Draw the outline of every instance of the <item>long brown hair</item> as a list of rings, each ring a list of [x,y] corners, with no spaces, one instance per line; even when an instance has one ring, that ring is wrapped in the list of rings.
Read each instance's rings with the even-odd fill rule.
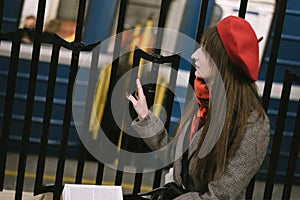
[[[201,45],[211,57],[211,58],[218,70],[223,80],[226,96],[227,103],[226,104],[226,115],[223,128],[217,142],[209,153],[204,158],[197,157],[197,163],[195,169],[196,176],[202,185],[206,184],[211,180],[219,178],[224,172],[228,160],[233,157],[243,138],[248,119],[250,112],[254,110],[258,113],[259,117],[264,117],[264,110],[261,105],[257,92],[256,85],[247,78],[242,71],[238,70],[237,66],[234,66],[230,60],[225,50],[215,27],[209,27],[204,33],[201,40]],[[211,118],[211,105],[208,110],[208,118],[202,130],[198,150],[199,152],[207,133]],[[192,117],[195,109],[195,105],[190,105],[183,116],[176,132],[179,132],[185,122],[187,123],[188,118]]]

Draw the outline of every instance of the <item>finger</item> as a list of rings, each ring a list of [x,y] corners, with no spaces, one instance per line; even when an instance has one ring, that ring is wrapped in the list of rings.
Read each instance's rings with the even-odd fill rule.
[[[137,101],[132,95],[127,93],[126,96],[127,99],[134,104],[138,103],[137,102]]]
[[[143,96],[144,95],[143,91],[142,86],[139,79],[137,79],[136,82],[137,87],[138,91],[138,96]]]

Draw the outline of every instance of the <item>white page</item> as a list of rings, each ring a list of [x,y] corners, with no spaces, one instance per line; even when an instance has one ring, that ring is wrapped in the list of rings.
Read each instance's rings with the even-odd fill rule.
[[[88,200],[123,200],[122,191],[121,186],[109,186],[91,185],[71,184],[65,184],[63,192],[63,200],[83,200],[81,199]]]

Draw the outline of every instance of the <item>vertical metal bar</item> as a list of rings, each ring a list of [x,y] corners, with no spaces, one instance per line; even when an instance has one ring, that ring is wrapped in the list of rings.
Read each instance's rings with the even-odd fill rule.
[[[37,22],[35,31],[35,35],[33,47],[33,51],[32,58],[30,74],[28,90],[26,106],[25,111],[25,116],[23,129],[22,134],[22,143],[18,166],[18,172],[16,188],[15,199],[21,199],[23,190],[24,178],[26,163],[28,149],[29,141],[29,136],[31,131],[32,113],[33,112],[34,96],[36,87],[37,73],[38,69],[39,57],[41,45],[41,35],[43,28],[45,8],[46,4],[46,0],[40,0],[38,5]]]
[[[7,150],[11,121],[13,107],[14,97],[16,83],[18,66],[19,59],[20,47],[21,32],[19,31],[18,33],[19,37],[17,37],[17,41],[12,41],[12,48],[10,58],[9,70],[8,75],[6,91],[4,106],[4,112],[0,142],[0,147],[1,145],[0,152],[0,191],[2,191],[4,186],[5,166],[6,164]]]
[[[112,116],[110,109],[110,104],[112,92],[114,88],[116,80],[117,74],[117,70],[119,62],[119,58],[122,42],[122,32],[124,28],[126,9],[127,11],[127,4],[128,0],[121,0],[120,4],[116,34],[114,50],[112,67],[111,72],[109,86],[108,90],[108,94],[104,111],[104,116],[106,116],[101,122],[101,127],[103,127],[104,131],[110,132],[110,127],[107,127],[107,126],[111,120]],[[118,170],[117,173],[115,182],[116,186],[121,184],[120,172]],[[99,166],[100,170],[103,167]],[[99,163],[99,165],[104,165],[100,163]]]
[[[142,181],[143,173],[136,173],[135,175],[134,186],[133,190],[133,194],[136,194],[140,192],[141,190]]]
[[[273,23],[275,23],[275,27],[272,45],[271,47],[271,51],[270,60],[268,65],[268,69],[266,74],[265,83],[262,99],[262,104],[266,112],[268,109],[270,98],[271,91],[274,78],[275,71],[278,54],[278,50],[280,45],[280,40],[283,27],[284,19],[286,11],[287,0],[280,0],[276,2],[279,5],[277,5],[275,13],[277,17],[272,18],[274,19]],[[249,184],[247,188],[246,194],[246,198],[248,199],[252,199],[255,181],[255,177],[253,177]],[[240,11],[241,13],[241,9],[240,7]]]
[[[200,15],[198,21],[196,37],[196,42],[199,43],[200,43],[202,35],[204,31],[205,24],[207,13],[208,4],[208,0],[202,0],[201,2]]]
[[[61,191],[62,187],[62,182],[64,170],[65,159],[69,133],[72,109],[72,94],[73,88],[75,81],[78,68],[79,52],[73,52],[72,55],[71,68],[69,74],[68,82],[66,99],[66,103],[64,111],[64,117],[62,130],[61,141],[60,150],[57,167],[55,183],[56,189],[54,193],[54,197],[56,198],[60,196]]]
[[[24,3],[25,1],[23,0],[23,2],[22,0],[19,8],[18,17],[17,15],[16,25],[19,26],[20,22],[23,9]]]
[[[75,39],[74,42],[81,42],[82,38],[82,34],[84,25],[84,21],[86,6],[86,0],[80,0],[78,10],[76,25],[75,35]]]
[[[160,13],[159,17],[158,26],[159,27],[155,43],[154,55],[160,55],[161,51],[161,46],[163,38],[163,33],[164,33],[162,28],[164,28],[168,11],[170,6],[170,1],[168,0],[162,0],[161,5]],[[150,85],[148,91],[148,96],[146,91],[146,93],[148,101],[148,105],[153,105],[155,96],[156,86],[156,85],[151,84],[153,85]],[[154,79],[156,83],[157,81],[159,64],[157,63],[153,63],[152,65],[151,76],[150,80],[154,82]],[[155,178],[153,182],[153,188],[156,188],[160,186],[160,183],[162,171],[160,170],[156,170],[155,173]],[[152,95],[150,94],[153,93]]]
[[[163,38],[164,31],[163,30],[163,29],[165,26],[167,16],[170,5],[170,0],[162,0],[161,5],[159,17],[158,26],[159,28],[157,33],[157,37],[156,37],[154,53],[156,54],[160,54],[161,50],[161,46]]]
[[[121,156],[119,156],[118,165],[118,170],[116,171],[115,184],[116,185],[121,185],[123,177],[123,172],[122,170],[124,166],[124,160],[125,158]],[[124,147],[128,145],[128,137],[127,135],[123,135],[122,140],[121,148],[124,149]]]
[[[82,133],[88,133],[89,131],[90,118],[92,110],[93,104],[93,102],[97,80],[98,70],[98,64],[100,52],[100,45],[98,45],[92,52],[92,60],[89,75],[89,80],[86,99],[85,107],[84,120],[82,129],[83,129]],[[84,164],[86,157],[86,150],[81,141],[79,156],[77,167],[76,178],[75,182],[78,184],[82,182],[83,172],[84,168]]]
[[[153,183],[153,188],[158,188],[160,186],[162,174],[162,169],[158,169],[160,170],[156,170],[155,173]]]
[[[282,32],[285,14],[286,12],[287,0],[278,0],[275,14],[276,13],[277,17],[273,18],[276,20],[272,23],[275,23],[275,26],[273,40],[271,48],[271,53],[267,71],[265,81],[264,89],[262,99],[262,104],[265,110],[267,111],[269,104],[271,91],[274,78],[275,70],[278,54],[278,50],[280,45],[280,41]]]
[[[297,162],[299,149],[300,143],[300,98],[298,102],[298,107],[297,116],[295,121],[295,125],[294,130],[292,142],[289,159],[288,163],[288,167],[286,173],[287,173],[285,179],[284,187],[282,197],[282,199],[290,199],[291,192],[293,180],[294,180],[294,176]]]
[[[159,17],[158,26],[158,30],[155,43],[154,54],[158,56],[161,52],[161,47],[163,39],[164,29],[167,15],[170,5],[170,0],[162,0],[161,5]],[[156,88],[156,84],[152,84],[148,86],[145,93],[147,97],[147,102],[149,106],[152,106],[154,102]],[[158,82],[157,81],[159,65],[158,63],[152,63],[152,67],[150,75],[150,81],[154,83]]]
[[[59,54],[60,50],[60,46],[58,45],[54,45],[53,47],[49,71],[48,83],[46,95],[46,100],[44,109],[43,120],[43,126],[39,151],[37,168],[34,189],[34,194],[36,195],[42,192],[43,177],[45,168],[45,162],[48,139],[50,124],[51,117],[53,105],[54,94],[55,88],[55,84],[57,73]]]
[[[200,17],[199,15],[198,21],[196,37],[196,41],[199,45],[200,44],[202,33],[203,35],[206,18],[208,5],[208,0],[201,0]],[[193,89],[194,84],[195,74],[195,69],[191,64],[189,79],[189,84]],[[191,99],[194,93],[194,91],[189,87],[187,92],[186,99],[186,100]],[[198,45],[196,44],[195,44],[194,49],[195,51]],[[185,106],[186,106],[188,102],[187,100]]]
[[[290,77],[290,71],[286,69],[284,80],[282,92],[280,101],[279,110],[278,116],[276,124],[276,127],[273,139],[271,155],[270,156],[270,164],[268,170],[267,178],[265,188],[264,195],[264,199],[271,199],[276,173],[279,157],[281,142],[282,140],[287,111],[289,98],[291,89],[292,81]]]
[[[124,168],[124,159],[126,159],[121,153],[119,156],[118,165],[118,169],[116,173],[115,182],[116,185],[120,185],[122,183],[123,173],[122,169]],[[137,67],[139,67],[141,58],[144,52],[136,47],[134,53],[132,68]],[[129,88],[135,88],[135,79],[138,75],[138,70],[132,70],[131,76],[130,79]],[[126,149],[128,146],[129,141],[129,137],[127,134],[123,134],[122,137],[121,149]],[[140,143],[138,143],[138,149],[140,149]]]
[[[254,177],[253,176],[249,183],[246,190],[246,198],[247,200],[251,200],[253,197],[253,193],[255,185],[255,174]]]
[[[136,170],[134,182],[133,194],[136,194],[140,192],[141,191],[141,187],[142,183],[143,174],[142,172],[144,168],[143,166],[143,162],[136,162]],[[142,144],[143,144],[142,142],[138,142],[137,146],[137,150],[142,152],[143,150]]]
[[[170,88],[176,89],[175,88],[177,77],[174,70],[176,70],[177,71],[179,67],[180,57],[177,55],[176,54],[173,58],[172,63],[172,68],[175,69],[171,71],[170,82]],[[172,92],[167,98],[166,108],[167,114],[168,115],[167,118],[165,125],[165,126],[168,131],[169,127],[170,121],[172,109],[174,99],[174,95]],[[162,169],[158,169],[160,170],[156,170],[153,183],[153,188],[156,188],[160,186],[162,174]]]
[[[80,149],[78,161],[77,166],[75,182],[77,184],[81,184],[82,182],[84,167],[85,162],[86,158],[86,150],[84,146],[81,141],[80,145]]]
[[[164,35],[163,29],[165,26],[166,18],[170,5],[170,1],[168,0],[162,0],[159,18],[158,27],[159,27],[155,43],[155,47],[154,51],[155,55],[160,55],[161,51],[161,46],[163,38],[163,33]],[[150,85],[147,92],[146,93],[148,101],[148,105],[153,105],[154,101],[155,93],[156,89],[156,85]],[[157,63],[153,63],[152,66],[151,76],[150,80],[154,82],[155,79],[157,83],[157,81],[159,64]],[[156,188],[160,186],[160,183],[162,171],[158,169],[155,173],[155,178],[153,184],[153,188]]]
[[[120,5],[119,11],[117,28],[116,33],[115,43],[114,50],[113,61],[112,65],[111,74],[108,92],[108,100],[110,100],[112,91],[115,84],[117,72],[117,70],[119,62],[119,58],[122,42],[122,34],[124,27],[126,10],[127,8],[127,4],[128,0],[121,0]],[[107,103],[110,104],[110,102]]]
[[[104,164],[99,162],[98,165],[97,169],[96,182],[97,185],[102,185],[103,178],[104,168]]]
[[[56,174],[55,185],[56,188],[54,192],[54,198],[59,200],[62,190],[62,185],[64,169],[66,153],[68,139],[72,114],[72,101],[73,89],[78,69],[79,58],[80,50],[78,49],[77,51],[73,51],[72,53],[71,66],[69,74],[67,92],[66,99],[66,103],[64,113],[64,117],[62,130],[61,143],[60,153],[59,155]],[[84,16],[86,5],[86,0],[80,0],[78,10],[77,20],[76,25],[75,39],[74,43],[79,45],[81,41],[83,26],[84,20]]]
[[[174,95],[173,91],[175,92],[177,77],[177,72],[179,67],[180,57],[179,55],[176,55],[171,58],[172,60],[172,68],[170,78],[169,87],[171,91],[170,91],[168,96],[167,97],[166,104],[166,108],[167,118],[165,124],[166,129],[169,130],[169,126],[171,117],[172,110],[174,99]]]
[[[109,86],[108,91],[108,96],[104,112],[104,114],[106,117],[109,111],[111,96],[115,83],[117,74],[117,70],[119,62],[119,58],[122,42],[122,34],[124,27],[126,10],[127,8],[127,4],[128,0],[121,0],[120,5],[119,11],[117,28],[116,33],[115,44],[114,48],[113,61],[111,71]],[[101,126],[107,124],[108,121],[110,121],[109,116],[102,119]]]
[[[238,16],[241,18],[245,18],[247,8],[248,0],[241,0],[240,5],[239,12]]]

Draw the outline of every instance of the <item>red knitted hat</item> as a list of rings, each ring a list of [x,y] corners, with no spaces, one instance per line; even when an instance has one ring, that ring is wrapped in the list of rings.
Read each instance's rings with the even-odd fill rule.
[[[230,16],[223,19],[217,23],[216,27],[221,40],[226,51],[229,57],[232,62],[236,67],[240,67],[252,81],[256,81],[258,77],[259,65],[259,50],[258,43],[262,38],[258,40],[254,31],[250,24],[245,20],[241,18],[234,16]]]

